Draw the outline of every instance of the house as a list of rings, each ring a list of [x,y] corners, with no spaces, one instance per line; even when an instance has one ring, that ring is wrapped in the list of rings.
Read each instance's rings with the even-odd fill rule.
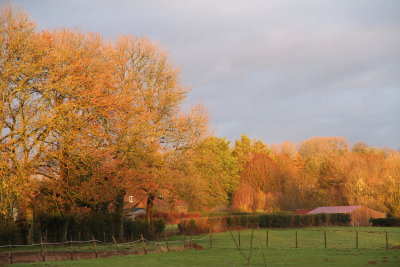
[[[386,214],[381,212],[376,211],[360,205],[355,206],[335,206],[323,207],[319,207],[308,212],[307,214],[318,214],[323,213],[328,214],[339,213],[350,214],[351,218],[351,224],[357,226],[370,226],[370,219],[375,218],[386,218]]]

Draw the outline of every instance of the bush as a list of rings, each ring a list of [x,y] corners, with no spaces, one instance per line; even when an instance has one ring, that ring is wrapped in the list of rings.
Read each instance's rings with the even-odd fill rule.
[[[178,229],[180,233],[189,234],[196,234],[209,232],[211,227],[213,226],[220,225],[222,221],[221,219],[217,220],[216,220],[212,217],[210,218],[182,219],[180,223],[178,225]]]
[[[304,215],[303,218],[302,225],[305,226],[313,226],[314,224],[315,219],[314,218],[318,216],[310,215]]]
[[[321,223],[325,224],[326,222],[327,224],[327,217],[325,213],[321,213],[323,214],[319,214],[321,219]]]
[[[159,235],[160,234],[164,232],[166,224],[164,220],[162,219],[155,219],[154,222],[154,228],[155,234]]]
[[[237,226],[236,223],[235,217],[226,217],[225,220],[227,226],[231,228]]]
[[[153,218],[158,219],[162,219],[168,224],[175,224],[179,223],[180,220],[184,218],[201,218],[201,217],[200,213],[186,213],[180,212],[182,213],[174,212],[167,212],[157,211],[153,213]],[[140,214],[135,217],[135,219],[144,220],[145,220],[145,214]]]
[[[301,217],[300,215],[296,215],[294,221],[294,225],[297,226],[302,226],[302,222]]]
[[[240,216],[240,226],[247,228],[249,225],[249,216],[247,215],[243,215],[245,216]]]
[[[289,215],[273,215],[272,218],[272,222],[271,227],[278,228],[284,228],[289,227],[291,226],[290,222],[291,220],[291,216]]]
[[[337,225],[345,225],[351,222],[351,219],[350,214],[337,213],[335,214],[330,214],[329,221],[330,224]]]
[[[400,218],[394,218],[390,217],[392,218],[384,218],[370,219],[370,221],[372,224],[372,226],[391,227],[400,227]]]
[[[16,240],[16,237],[18,233],[18,229],[17,225],[13,222],[7,221],[0,221],[0,245],[2,244],[6,245],[10,242],[15,244]]]
[[[326,215],[324,214],[315,214],[314,217],[314,225],[317,226],[322,225],[320,224],[326,223]]]
[[[155,235],[159,235],[164,232],[165,228],[165,224],[164,220],[160,219],[155,219],[153,220],[154,228],[154,233],[151,233],[149,224],[143,220],[134,220],[136,221],[128,220],[124,221],[124,234],[127,239],[140,239],[142,234],[145,238],[151,238]]]
[[[270,216],[265,214],[263,214],[259,216],[259,226],[263,228],[270,227]]]

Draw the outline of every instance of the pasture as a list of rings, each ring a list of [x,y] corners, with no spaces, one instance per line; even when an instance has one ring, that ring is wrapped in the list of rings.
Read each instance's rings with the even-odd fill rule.
[[[312,227],[296,229],[263,229],[247,230],[216,233],[212,233],[211,240],[209,235],[186,236],[175,236],[169,237],[169,253],[166,249],[165,241],[161,240],[152,244],[153,248],[149,247],[148,255],[144,255],[142,244],[138,242],[133,244],[119,246],[121,255],[105,258],[14,264],[12,266],[208,266],[247,266],[249,262],[253,266],[400,266],[400,228],[388,227],[384,228],[376,227]],[[196,245],[197,249],[189,249],[191,238]],[[124,255],[124,253],[135,253],[135,255]],[[100,245],[99,251],[106,249]],[[185,239],[186,249],[182,248]],[[386,244],[386,232],[388,237],[388,241]],[[297,234],[297,249],[296,246],[296,232]],[[85,248],[89,251],[90,247]]]

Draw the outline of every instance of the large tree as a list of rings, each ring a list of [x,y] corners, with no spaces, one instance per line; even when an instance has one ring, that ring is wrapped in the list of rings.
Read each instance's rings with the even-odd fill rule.
[[[1,96],[0,191],[2,213],[10,217],[14,208],[24,206],[21,200],[26,199],[26,205],[31,211],[27,214],[33,214],[35,199],[39,199],[39,194],[45,194],[54,205],[48,205],[55,213],[72,215],[81,210],[107,210],[111,204],[122,217],[123,197],[128,188],[147,196],[148,216],[150,220],[155,197],[160,196],[161,189],[173,186],[168,173],[173,158],[196,145],[202,139],[207,127],[207,117],[202,107],[196,107],[185,113],[179,109],[188,91],[180,82],[179,71],[170,61],[165,51],[147,40],[124,36],[115,42],[105,42],[99,35],[68,30],[61,30],[36,32],[34,25],[25,13],[8,5],[0,9],[0,92]],[[30,186],[33,182],[39,186]]]

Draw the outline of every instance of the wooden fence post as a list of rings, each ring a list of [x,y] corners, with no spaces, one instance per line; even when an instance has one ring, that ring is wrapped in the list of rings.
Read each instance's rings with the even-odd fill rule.
[[[267,229],[266,236],[266,248],[270,247],[269,246],[269,232]]]
[[[141,235],[141,239],[144,252],[145,255],[147,255],[147,250],[146,250],[144,238],[142,234]]]
[[[240,230],[239,229],[237,230],[238,234],[238,243],[240,249],[241,246],[241,241]]]
[[[120,252],[119,247],[115,238],[113,234],[112,237],[112,238],[115,245],[118,253],[120,254]]]
[[[327,244],[326,231],[324,231],[324,244],[325,248],[327,248]]]
[[[166,232],[164,232],[165,239],[167,250],[168,251],[170,251],[168,243],[168,239],[167,238]]]
[[[295,231],[295,248],[298,248],[298,233],[299,232]]]
[[[388,232],[385,232],[386,240],[386,249],[387,251],[389,246],[388,245]]]
[[[183,248],[185,248],[186,244],[186,236],[184,233],[183,240]]]
[[[98,258],[98,254],[96,245],[96,241],[93,235],[92,236],[93,245],[95,253],[95,257]]]
[[[103,238],[104,244],[106,241],[106,234],[107,233],[103,232]]]
[[[72,242],[73,244],[72,234],[70,237],[70,246],[71,260],[73,260],[73,255]]]
[[[42,261],[45,262],[45,255],[43,243],[42,238],[41,236],[40,239],[41,251]]]
[[[210,242],[210,248],[214,247],[212,245],[212,229],[210,226],[210,240],[209,238]]]
[[[13,264],[13,260],[12,249],[11,241],[9,239],[9,260],[10,264]]]
[[[359,245],[358,243],[359,241],[358,231],[356,231],[356,249],[358,249]]]
[[[132,240],[131,246],[131,250],[134,250],[134,236],[132,231],[131,236],[131,242]]]

